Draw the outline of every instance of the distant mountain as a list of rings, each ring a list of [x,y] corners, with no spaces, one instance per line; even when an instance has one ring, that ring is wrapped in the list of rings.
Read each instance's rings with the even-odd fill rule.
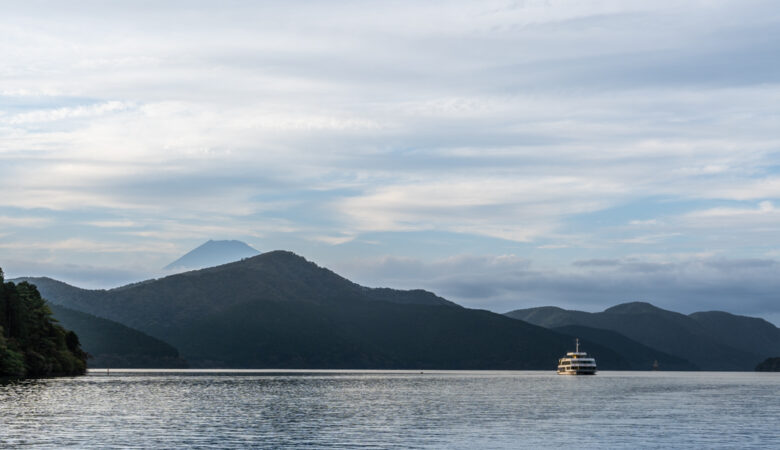
[[[50,301],[119,322],[172,344],[191,365],[203,367],[477,369],[554,369],[558,358],[573,347],[572,337],[486,311],[466,309],[423,290],[405,291],[367,288],[356,284],[289,252],[274,251],[232,263],[105,291],[86,291],[48,279],[32,280]],[[597,355],[602,368],[626,369],[630,365],[613,351],[586,338],[582,343]]]
[[[551,328],[556,331],[581,338],[597,343],[617,352],[630,366],[631,370],[650,370],[654,368],[656,362],[659,370],[683,370],[688,371],[700,369],[696,365],[682,358],[651,348],[613,331],[576,325],[568,325],[566,326]]]
[[[97,300],[107,291],[103,290],[91,290],[79,288],[57,280],[47,277],[20,277],[9,280],[17,284],[24,282],[35,285],[38,289],[43,297],[47,299],[49,304],[61,304],[66,305],[73,301]],[[52,298],[57,298],[56,302],[49,301]]]
[[[166,266],[164,269],[169,270],[186,269],[190,270],[216,266],[255,256],[261,253],[244,242],[233,240],[218,240],[220,241],[209,240]]]
[[[532,308],[507,312],[507,316],[554,329],[561,327],[575,325],[614,331],[647,346],[689,361],[705,370],[752,370],[756,364],[768,356],[780,353],[780,330],[762,319],[757,319],[720,312],[695,313],[688,316],[659,308],[645,302],[634,302],[615,306],[599,313],[590,313],[579,311],[570,311],[553,307]]]
[[[719,311],[711,311],[707,312],[698,312],[688,315],[698,323],[716,340],[721,344],[768,357],[775,355],[780,355],[780,329],[764,319],[737,315]]]
[[[75,332],[78,336],[83,349],[92,356],[87,361],[88,367],[135,368],[182,368],[187,367],[187,362],[180,358],[177,350],[170,345],[157,339],[113,321],[101,318],[55,304],[49,304],[54,318],[64,327]]]

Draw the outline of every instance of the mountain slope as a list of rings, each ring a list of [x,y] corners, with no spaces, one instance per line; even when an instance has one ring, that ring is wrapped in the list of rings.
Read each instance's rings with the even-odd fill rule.
[[[692,313],[689,316],[703,327],[715,339],[723,345],[727,345],[739,349],[756,353],[763,356],[780,355],[780,329],[763,319],[736,315],[718,311]]]
[[[510,320],[491,312],[438,306],[401,304],[350,299],[335,307],[325,304],[282,302],[257,302],[240,306],[205,319],[169,337],[191,361],[204,363],[208,366],[239,367],[421,369],[553,369],[558,358],[572,347],[573,338],[528,324]],[[588,341],[584,344],[598,354],[603,368],[624,369],[629,366],[610,349]],[[212,330],[207,335],[200,330]]]
[[[613,331],[576,325],[565,326],[552,328],[553,330],[573,336],[584,338],[609,348],[613,350],[626,360],[632,370],[650,370],[657,361],[660,370],[699,370],[696,365],[682,358],[651,348]]]
[[[350,299],[417,304],[430,304],[460,307],[427,291],[403,291],[367,288],[353,283],[290,252],[276,251],[216,267],[188,272],[106,291],[83,290],[46,279],[30,278],[52,302],[119,322],[163,339],[175,328],[247,303],[256,302],[272,302],[335,303]]]
[[[759,354],[762,347],[756,343],[746,342],[741,348],[731,345],[727,336],[731,334],[728,329],[714,330],[712,326],[703,325],[700,320],[678,313],[661,309],[647,303],[635,302],[615,306],[599,313],[590,313],[579,311],[569,311],[556,308],[535,308],[506,312],[507,316],[550,328],[554,328],[571,325],[577,325],[614,331],[647,346],[687,360],[706,370],[750,370],[766,356]]]
[[[210,367],[407,368],[514,369],[553,369],[559,357],[572,348],[572,337],[486,311],[466,309],[426,291],[403,291],[367,288],[353,283],[290,252],[276,251],[217,267],[189,272],[107,291],[85,291],[43,279],[40,288],[53,302],[123,323],[174,345],[193,366]],[[586,339],[583,343],[598,356],[602,368],[628,368],[628,364],[614,352]]]
[[[62,326],[75,332],[79,337],[82,347],[91,357],[87,362],[89,367],[136,368],[178,368],[187,367],[186,361],[180,358],[177,350],[168,344],[138,331],[127,327],[119,323],[74,310],[55,304],[49,304],[50,308],[54,317]]]
[[[197,269],[215,266],[255,256],[261,253],[244,242],[233,240],[223,240],[219,241],[209,240],[166,266],[164,269],[168,270],[187,269]]]

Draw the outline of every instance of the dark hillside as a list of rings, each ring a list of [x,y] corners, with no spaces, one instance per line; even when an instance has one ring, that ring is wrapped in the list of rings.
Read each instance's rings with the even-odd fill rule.
[[[373,289],[360,286],[290,252],[276,251],[221,266],[178,274],[160,279],[106,291],[93,291],[83,290],[57,282],[48,282],[44,279],[35,279],[45,294],[55,303],[119,322],[157,337],[165,338],[171,331],[191,322],[230,310],[237,306],[256,302],[336,303],[352,299],[372,301],[459,306],[425,291],[402,291],[387,289]]]
[[[552,329],[562,333],[587,339],[614,350],[630,365],[630,370],[651,370],[657,361],[659,370],[683,370],[687,371],[698,370],[697,366],[686,360],[649,347],[628,338],[616,332],[608,330],[586,327],[578,325],[569,325]]]
[[[644,345],[689,361],[705,370],[751,370],[765,357],[760,354],[763,345],[757,342],[743,341],[741,349],[731,343],[730,330],[726,328],[713,327],[703,318],[697,320],[690,316],[658,308],[648,303],[634,302],[615,306],[599,313],[590,313],[579,311],[568,311],[557,308],[536,308],[512,311],[505,315],[550,328],[577,325],[613,331]]]
[[[689,316],[703,327],[715,339],[721,344],[768,357],[780,354],[780,329],[763,319],[736,315],[719,311],[691,313]]]
[[[387,368],[554,369],[558,358],[573,347],[573,338],[491,312],[466,309],[426,291],[365,288],[291,253],[279,251],[212,268],[189,272],[107,291],[85,291],[51,282],[53,301],[130,326],[173,345],[194,366],[213,367]],[[614,352],[595,343],[589,343],[604,368],[627,368],[628,364]]]
[[[60,305],[50,304],[53,316],[62,326],[75,332],[79,337],[83,349],[92,356],[87,361],[89,367],[98,368],[182,368],[187,367],[187,362],[180,358],[177,350],[169,344],[113,321],[70,309]]]
[[[329,368],[433,369],[537,369],[554,370],[558,358],[572,349],[573,338],[485,311],[422,305],[414,305],[348,300],[335,307],[326,304],[278,302],[256,302],[240,306],[200,321],[174,335],[167,336],[193,364],[233,367]],[[593,351],[598,353],[602,368],[624,369],[628,366],[622,358],[606,347],[587,341]]]

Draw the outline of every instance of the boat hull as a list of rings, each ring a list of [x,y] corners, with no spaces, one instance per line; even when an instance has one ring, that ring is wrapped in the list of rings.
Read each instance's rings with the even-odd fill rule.
[[[597,370],[593,369],[575,369],[561,370],[559,369],[557,373],[560,375],[595,375]]]

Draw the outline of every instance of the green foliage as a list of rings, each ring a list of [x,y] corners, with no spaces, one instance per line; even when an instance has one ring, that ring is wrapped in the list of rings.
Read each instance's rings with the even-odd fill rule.
[[[9,348],[6,340],[4,336],[3,328],[0,326],[0,376],[5,376],[20,377],[25,374],[24,357],[19,351]]]
[[[50,376],[83,374],[86,369],[86,355],[80,348],[77,337],[60,326],[52,318],[50,309],[34,285],[24,282],[17,285],[11,282],[5,283],[0,271],[0,342],[0,376]]]

